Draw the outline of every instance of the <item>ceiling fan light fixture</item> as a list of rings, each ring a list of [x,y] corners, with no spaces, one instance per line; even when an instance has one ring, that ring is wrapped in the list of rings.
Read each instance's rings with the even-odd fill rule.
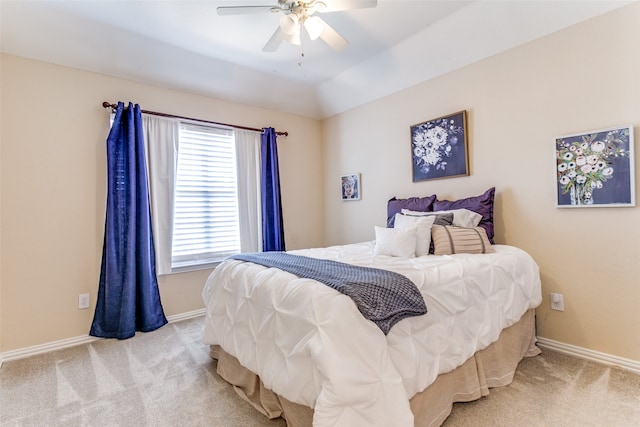
[[[315,40],[319,37],[323,30],[324,26],[323,22],[320,18],[313,16],[307,18],[304,23],[304,26],[311,40]]]
[[[280,17],[280,27],[286,35],[293,35],[300,32],[300,26],[297,14],[287,14]]]
[[[296,45],[301,45],[301,25],[299,19],[297,15],[293,13],[287,14],[280,17],[280,27],[284,35],[284,40],[291,44]]]

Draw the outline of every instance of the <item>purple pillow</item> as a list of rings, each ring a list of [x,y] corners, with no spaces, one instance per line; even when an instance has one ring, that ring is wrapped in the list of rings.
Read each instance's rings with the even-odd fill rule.
[[[433,206],[433,211],[460,209],[464,208],[481,214],[482,216],[479,226],[484,228],[491,243],[494,244],[494,229],[493,218],[494,202],[495,188],[494,186],[481,195],[452,201],[442,200],[435,200]]]
[[[395,214],[400,213],[402,209],[406,209],[414,211],[425,212],[429,212],[433,211],[433,204],[436,199],[436,195],[432,195],[427,197],[413,197],[406,199],[398,199],[394,197],[388,201],[387,208],[387,227],[393,227],[395,220]]]

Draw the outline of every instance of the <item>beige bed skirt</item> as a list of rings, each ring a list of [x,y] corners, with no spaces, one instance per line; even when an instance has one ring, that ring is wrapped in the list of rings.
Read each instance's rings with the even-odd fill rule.
[[[433,384],[410,399],[410,405],[415,417],[415,425],[421,427],[440,426],[452,411],[453,403],[473,401],[489,394],[490,388],[508,385],[512,382],[518,364],[523,358],[538,355],[540,351],[535,344],[535,310],[528,310],[518,323],[502,331],[498,340],[485,349],[478,352],[455,370],[438,376]],[[273,419],[281,416],[286,419],[287,427],[308,427],[312,425],[313,409],[287,400],[264,387],[258,376],[240,365],[236,359],[217,346],[211,346],[211,356],[218,360],[217,371],[220,376],[232,385],[238,394],[266,416]]]

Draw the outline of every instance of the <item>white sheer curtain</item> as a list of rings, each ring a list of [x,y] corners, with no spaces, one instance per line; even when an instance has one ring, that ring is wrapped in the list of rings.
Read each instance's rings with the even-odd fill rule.
[[[173,216],[174,208],[174,192],[177,169],[180,120],[147,114],[142,114],[143,128],[146,152],[149,181],[149,190],[156,261],[156,274],[161,275],[170,274],[172,261]]]
[[[240,230],[241,252],[257,252],[262,251],[262,225],[260,183],[261,175],[260,166],[261,144],[261,133],[255,131],[235,130],[237,169],[238,201]]]
[[[143,125],[149,182],[149,189],[156,260],[156,274],[161,275],[170,274],[172,269],[172,251],[174,204],[174,193],[178,161],[180,123],[179,119],[143,114]],[[241,252],[257,252],[262,250],[262,225],[260,183],[261,175],[260,171],[261,133],[256,131],[234,130],[237,165],[238,200]]]

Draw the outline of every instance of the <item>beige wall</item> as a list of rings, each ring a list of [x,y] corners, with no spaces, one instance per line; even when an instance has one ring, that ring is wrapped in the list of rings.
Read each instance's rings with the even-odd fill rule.
[[[555,209],[553,136],[629,124],[635,125],[636,147],[640,137],[640,6],[636,3],[576,26],[331,118],[324,121],[326,244],[337,244],[374,239],[373,226],[385,224],[386,201],[393,196],[404,197],[437,194],[442,198],[456,198],[476,195],[496,185],[496,237],[498,242],[518,246],[528,251],[540,264],[544,299],[538,311],[538,334],[543,337],[640,362],[640,207],[577,209]],[[468,110],[471,176],[412,183],[409,129],[411,125],[461,110]],[[362,173],[362,201],[341,203],[338,194],[339,174],[353,172]],[[559,292],[565,295],[565,312],[550,311],[549,292]],[[635,168],[640,171],[638,159],[640,153],[636,153]]]
[[[101,107],[102,101],[133,101],[145,109],[253,127],[271,126],[289,132],[289,136],[278,138],[287,248],[292,249],[323,245],[322,172],[320,126],[318,121],[283,113],[218,100],[7,55],[1,57],[1,126],[0,176],[1,190],[0,341],[0,353],[87,334],[91,323],[97,292],[102,247],[106,186],[106,160],[104,144],[108,131],[108,112]],[[165,313],[169,316],[204,308],[200,294],[209,270],[159,277],[159,284]],[[90,293],[92,304],[90,310],[77,310],[78,293]]]

